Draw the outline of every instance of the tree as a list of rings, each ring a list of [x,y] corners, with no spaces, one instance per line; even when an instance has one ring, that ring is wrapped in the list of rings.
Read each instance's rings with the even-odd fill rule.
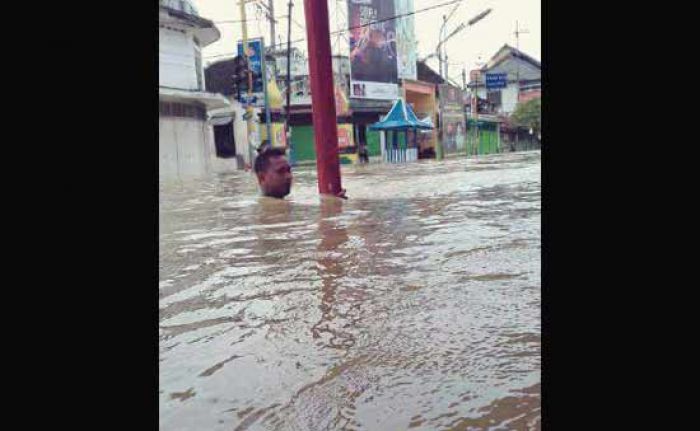
[[[525,128],[532,129],[534,134],[538,134],[541,129],[541,98],[535,98],[537,99],[532,99],[524,103],[518,103],[515,110],[511,116],[511,119],[514,125]]]

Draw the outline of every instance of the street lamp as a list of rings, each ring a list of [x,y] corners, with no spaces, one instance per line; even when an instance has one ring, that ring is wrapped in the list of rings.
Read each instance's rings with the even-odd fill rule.
[[[453,8],[448,15],[443,15],[443,23],[441,27],[440,32],[439,38],[441,41],[443,40],[444,30],[447,23],[452,16],[453,16],[457,9],[461,4],[459,1]],[[444,75],[443,74],[443,59],[442,54],[440,50],[440,45],[443,43],[439,43],[436,50],[439,61],[439,66],[440,76]]]
[[[438,57],[440,65],[440,75],[443,76],[443,61],[447,63],[447,55],[446,48],[443,48],[447,41],[455,35],[467,27],[475,24],[480,21],[492,12],[491,7],[485,10],[475,16],[466,23],[468,24],[462,23],[453,30],[448,36],[443,38],[444,31],[448,20],[449,20],[456,9],[456,7],[451,11],[450,15],[443,15],[443,23],[440,30],[439,42],[436,48],[436,53],[430,55],[424,59],[424,61],[436,55]],[[447,66],[445,63],[444,72],[445,77],[447,77]],[[442,54],[444,50],[444,60]]]
[[[472,25],[479,21],[492,12],[492,8],[490,8],[486,10],[477,15],[470,20],[468,21],[468,25]]]

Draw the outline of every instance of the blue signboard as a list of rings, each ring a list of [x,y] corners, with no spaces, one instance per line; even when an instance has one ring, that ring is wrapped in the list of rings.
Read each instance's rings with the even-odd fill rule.
[[[498,73],[490,74],[485,74],[486,80],[486,89],[501,89],[507,87],[507,73]]]
[[[255,106],[258,99],[258,96],[254,94],[250,96],[244,93],[245,94],[241,94],[241,102],[245,105],[250,104]]]
[[[262,65],[263,52],[264,48],[262,39],[258,38],[248,40],[249,57],[248,58],[252,74],[253,86],[253,95],[256,100],[251,100],[252,104],[256,105],[262,105],[262,103],[255,103],[264,101],[264,85]],[[243,46],[242,41],[238,41],[238,55],[243,55]]]

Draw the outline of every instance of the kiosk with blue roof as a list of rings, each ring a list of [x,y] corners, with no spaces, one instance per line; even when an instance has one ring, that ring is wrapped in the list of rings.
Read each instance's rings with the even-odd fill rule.
[[[414,161],[418,159],[418,144],[416,138],[418,130],[430,130],[434,128],[432,124],[418,119],[410,106],[405,102],[403,98],[399,98],[394,103],[388,114],[382,120],[371,125],[370,129],[384,132],[384,140],[383,157],[384,161],[391,163],[396,163]],[[403,132],[404,136],[403,143],[399,142],[398,135],[399,132]],[[409,143],[408,131],[413,131],[413,142]],[[391,132],[391,143],[387,136],[387,132]]]

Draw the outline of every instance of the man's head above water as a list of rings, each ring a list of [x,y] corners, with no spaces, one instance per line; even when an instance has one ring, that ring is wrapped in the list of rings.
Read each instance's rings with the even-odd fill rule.
[[[278,148],[269,148],[261,152],[254,161],[254,170],[261,188],[263,195],[281,199],[288,195],[290,191],[293,178],[290,165],[287,160],[285,150]]]

